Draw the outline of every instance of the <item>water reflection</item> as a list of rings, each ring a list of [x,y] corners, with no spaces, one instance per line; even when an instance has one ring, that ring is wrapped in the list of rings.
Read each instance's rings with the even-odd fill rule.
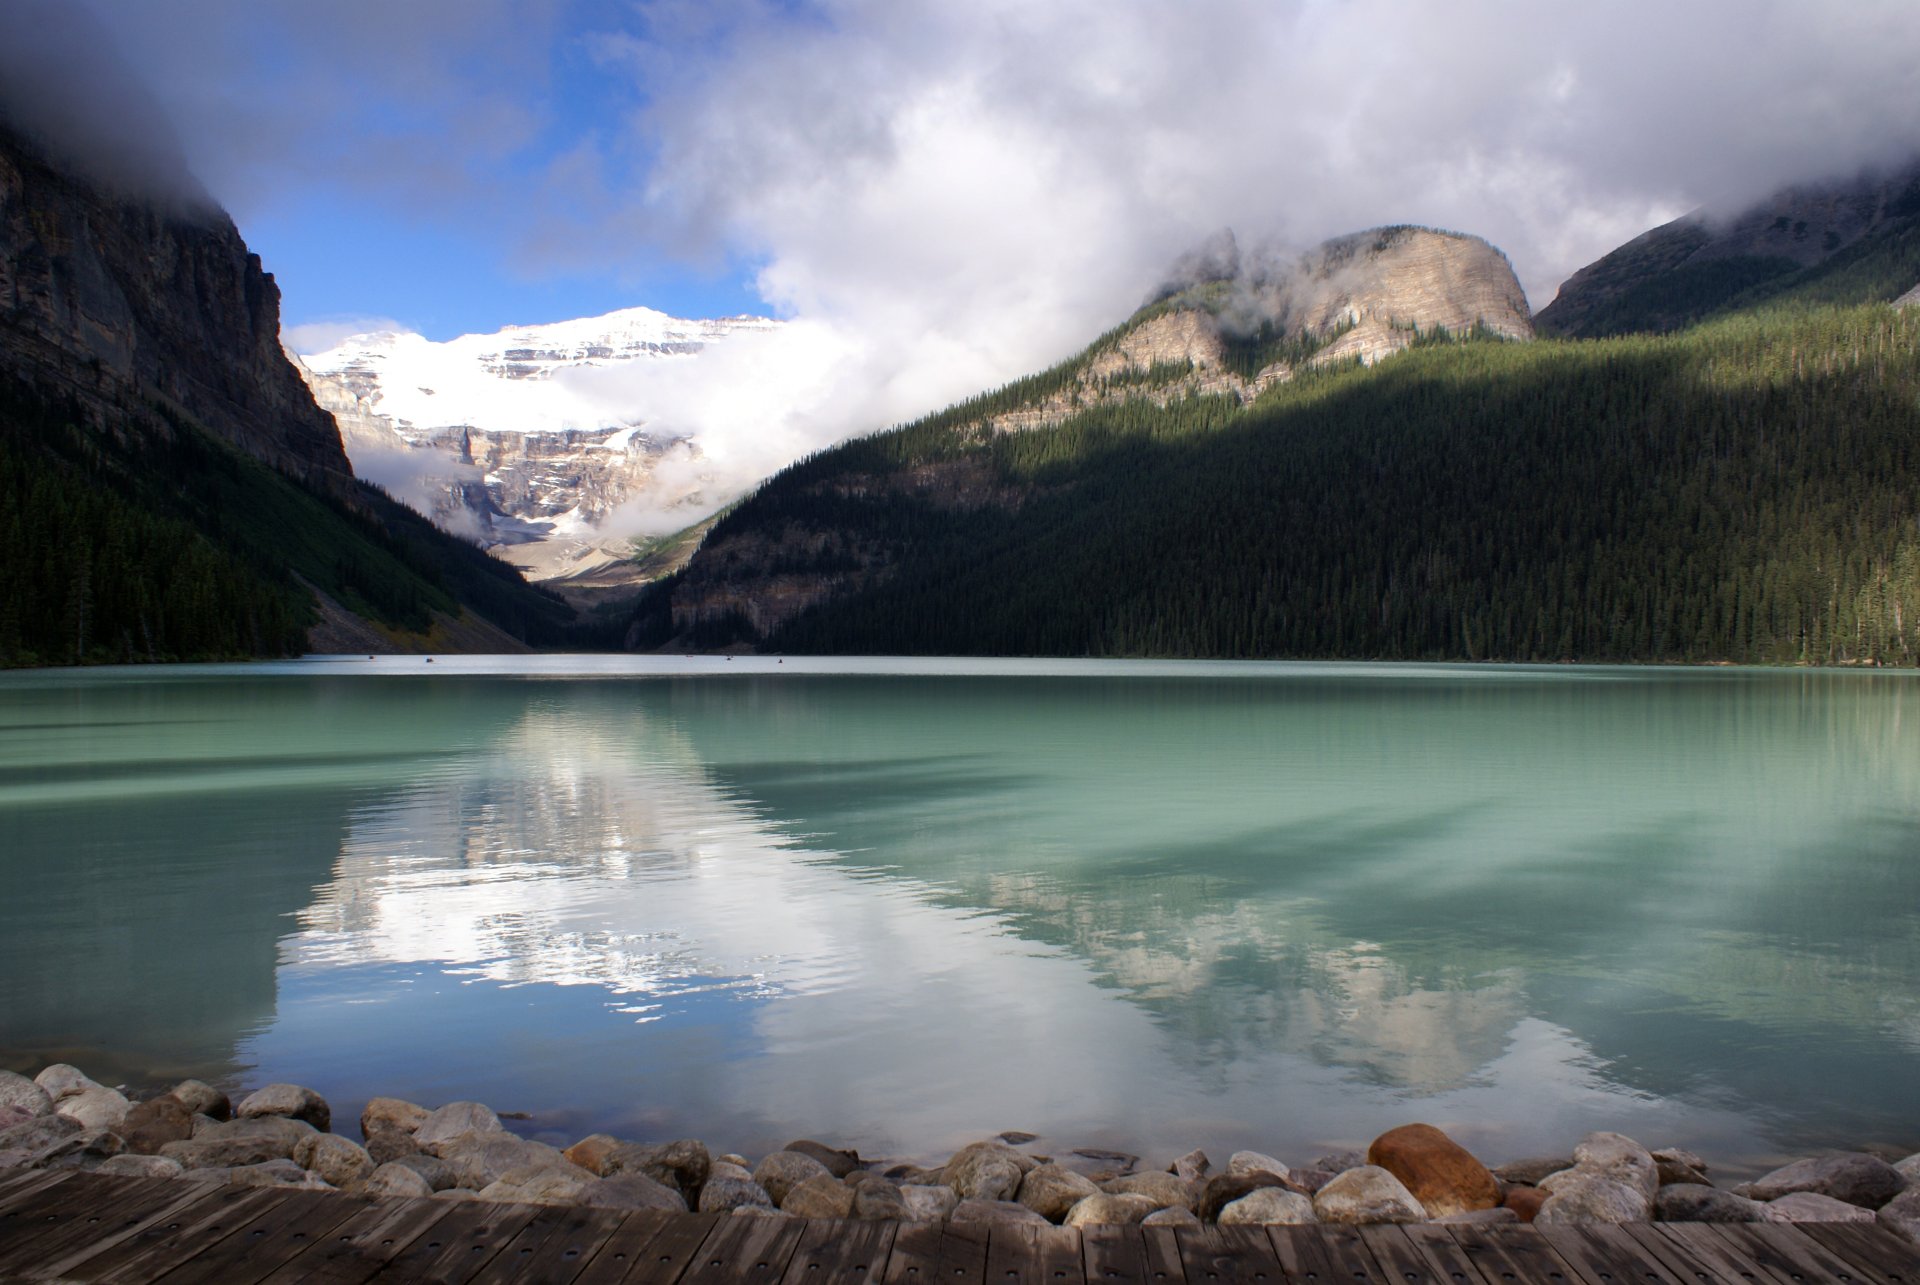
[[[1913,1143],[1920,769],[1906,678],[1863,675],[1285,669],[1142,678],[1091,666],[1080,677],[773,675],[637,681],[287,676],[150,685],[72,683],[52,693],[0,687],[0,825],[29,896],[1,912],[3,1036],[16,1051],[107,1039],[137,1009],[146,1060],[192,1061],[223,1039],[249,1078],[302,1077],[348,1107],[375,1091],[435,1100],[468,1095],[536,1113],[535,1129],[692,1133],[753,1151],[805,1132],[844,1138],[872,1151],[929,1151],[1009,1126],[1149,1151],[1246,1145],[1302,1156],[1416,1116],[1451,1126],[1492,1155],[1551,1148],[1589,1127],[1617,1127],[1749,1165],[1803,1144]],[[103,925],[138,952],[173,951],[159,987],[129,988],[133,956],[98,946]],[[192,1008],[196,991],[233,994],[219,1019]]]

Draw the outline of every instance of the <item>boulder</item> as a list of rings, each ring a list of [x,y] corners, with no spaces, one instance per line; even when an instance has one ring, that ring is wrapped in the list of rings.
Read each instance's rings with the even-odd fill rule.
[[[1659,1187],[1657,1166],[1650,1153],[1629,1137],[1615,1133],[1602,1131],[1588,1134],[1574,1149],[1575,1169],[1602,1176],[1638,1190],[1650,1201]],[[1537,1184],[1550,1191],[1555,1177],[1551,1175]]]
[[[1026,1206],[1013,1201],[967,1198],[959,1201],[949,1216],[949,1223],[980,1223],[1006,1225],[1050,1225],[1046,1219]]]
[[[30,1163],[35,1167],[93,1169],[106,1160],[124,1153],[124,1140],[110,1129],[84,1129],[52,1143],[41,1149]]]
[[[709,1180],[715,1177],[731,1177],[751,1181],[752,1177],[751,1169],[742,1165],[721,1160],[717,1160],[712,1163],[709,1173]]]
[[[853,1216],[856,1192],[823,1169],[793,1184],[784,1191],[779,1207],[798,1218],[848,1218]]]
[[[450,1167],[459,1186],[476,1191],[484,1189],[514,1171],[526,1168],[567,1166],[568,1162],[557,1148],[504,1133],[480,1133],[476,1132],[439,1144],[439,1155]]]
[[[1314,1202],[1306,1196],[1279,1187],[1261,1188],[1226,1205],[1220,1210],[1218,1221],[1220,1225],[1303,1225],[1318,1222]]]
[[[1270,1173],[1284,1179],[1290,1177],[1290,1170],[1285,1164],[1272,1156],[1254,1151],[1243,1150],[1234,1153],[1229,1159],[1225,1172],[1232,1176],[1258,1172]]]
[[[40,1114],[21,1106],[0,1106],[0,1132],[35,1118]]]
[[[941,1185],[903,1184],[900,1188],[904,1209],[902,1217],[904,1221],[925,1222],[939,1222],[949,1218],[960,1198],[951,1188]]]
[[[687,1202],[680,1192],[641,1173],[631,1173],[608,1178],[595,1179],[585,1187],[577,1199],[577,1203],[593,1207],[620,1209],[649,1209],[667,1212],[688,1212]]]
[[[467,1134],[497,1134],[505,1131],[496,1113],[482,1104],[474,1102],[454,1102],[432,1111],[414,1130],[415,1143],[424,1150],[438,1155],[439,1148]]]
[[[1435,1220],[1452,1214],[1496,1208],[1500,1203],[1500,1188],[1493,1174],[1470,1153],[1439,1129],[1422,1122],[1401,1126],[1383,1133],[1372,1142],[1367,1153],[1368,1162],[1393,1174]]]
[[[1876,1217],[1880,1224],[1911,1242],[1920,1243],[1920,1188],[1910,1188],[1877,1211]]]
[[[411,1135],[428,1119],[431,1113],[424,1107],[401,1099],[389,1097],[375,1097],[367,1103],[360,1116],[360,1125],[363,1138],[370,1138],[377,1130],[392,1130]]]
[[[1111,1180],[1101,1185],[1103,1191],[1110,1194],[1139,1195],[1152,1199],[1156,1208],[1176,1206],[1192,1209],[1198,1201],[1198,1189],[1196,1184],[1167,1172],[1149,1172],[1130,1175]]]
[[[753,1171],[753,1180],[765,1190],[776,1206],[784,1206],[786,1195],[792,1187],[809,1178],[822,1177],[838,1180],[823,1163],[807,1155],[792,1151],[776,1151],[763,1158]]]
[[[1065,1225],[1074,1227],[1137,1224],[1156,1211],[1157,1207],[1151,1199],[1141,1195],[1098,1192],[1079,1201],[1068,1210],[1063,1220]]]
[[[322,1097],[310,1089],[293,1084],[278,1083],[268,1085],[247,1096],[238,1105],[236,1114],[242,1118],[278,1117],[299,1120],[322,1132],[330,1130],[331,1116],[330,1107]]]
[[[193,1141],[228,1141],[242,1139],[256,1140],[279,1148],[277,1155],[290,1159],[300,1142],[315,1135],[315,1130],[307,1123],[283,1117],[262,1117],[250,1119],[235,1119],[223,1122],[215,1122],[205,1127],[196,1127]]]
[[[479,1200],[477,1192],[457,1187],[452,1187],[435,1191],[431,1198],[440,1201],[459,1202]]]
[[[1663,1168],[1670,1165],[1704,1175],[1709,1171],[1709,1165],[1703,1158],[1689,1150],[1678,1148],[1660,1148],[1650,1152],[1657,1165]]]
[[[1308,1195],[1315,1193],[1338,1175],[1335,1172],[1314,1167],[1292,1167],[1288,1175],[1291,1182]]]
[[[432,1195],[434,1188],[415,1169],[396,1163],[378,1165],[358,1189],[362,1195],[409,1198],[421,1198]]]
[[[1656,1220],[1664,1222],[1716,1222],[1739,1223],[1766,1221],[1764,1206],[1726,1190],[1695,1184],[1673,1184],[1660,1189],[1654,1200],[1653,1211]]]
[[[295,1145],[292,1160],[334,1187],[344,1187],[367,1178],[378,1167],[365,1149],[342,1136],[315,1132]]]
[[[232,1117],[231,1102],[225,1093],[202,1081],[188,1078],[172,1088],[169,1093],[184,1104],[192,1114],[205,1115],[217,1121],[223,1121]]]
[[[1512,1210],[1521,1222],[1532,1223],[1549,1195],[1535,1187],[1514,1185],[1508,1188],[1503,1195],[1502,1207]]]
[[[81,1133],[82,1126],[69,1118],[54,1113],[33,1117],[0,1132],[0,1151],[38,1152],[50,1144]]]
[[[421,1150],[413,1134],[395,1129],[377,1128],[365,1136],[365,1149],[377,1164],[385,1164],[408,1156],[428,1154]]]
[[[756,1182],[729,1177],[710,1178],[699,1191],[698,1213],[726,1213],[745,1205],[757,1205],[773,1208],[770,1194]]]
[[[245,1186],[282,1187],[304,1190],[330,1190],[329,1185],[287,1159],[276,1159],[254,1164],[227,1168],[225,1181],[230,1185]]]
[[[1367,1162],[1363,1154],[1353,1151],[1344,1151],[1325,1154],[1314,1159],[1310,1167],[1324,1169],[1336,1175],[1351,1169],[1364,1166]]]
[[[1147,1215],[1142,1221],[1142,1226],[1200,1226],[1200,1221],[1197,1215],[1190,1210],[1179,1206],[1171,1206]]]
[[[1703,1171],[1672,1158],[1664,1158],[1658,1153],[1654,1153],[1658,1179],[1661,1186],[1674,1185],[1711,1185],[1711,1181]]]
[[[1207,1179],[1200,1189],[1195,1210],[1203,1222],[1215,1222],[1222,1208],[1256,1190],[1271,1187],[1287,1187],[1287,1181],[1269,1173],[1257,1172],[1238,1175],[1217,1174]]]
[[[67,1064],[52,1064],[42,1070],[35,1078],[34,1083],[41,1088],[56,1106],[63,1099],[97,1086],[95,1082],[77,1068]]]
[[[1434,1223],[1448,1225],[1475,1226],[1518,1224],[1523,1221],[1516,1210],[1503,1206],[1491,1208],[1457,1212],[1434,1219]]]
[[[581,1140],[566,1148],[563,1153],[569,1161],[605,1177],[608,1168],[607,1163],[614,1152],[623,1144],[621,1140],[607,1134],[595,1134]]]
[[[698,1140],[685,1139],[659,1143],[626,1143],[613,1150],[604,1161],[607,1177],[637,1172],[678,1190],[692,1205],[709,1179],[712,1163],[707,1147]]]
[[[1907,1181],[1892,1165],[1867,1153],[1845,1153],[1796,1161],[1771,1172],[1749,1184],[1734,1188],[1738,1193],[1765,1203],[1796,1192],[1813,1192],[1868,1209],[1878,1209],[1903,1191]]]
[[[1920,1179],[1920,1153],[1908,1156],[1894,1163],[1894,1167],[1910,1184]]]
[[[1174,1160],[1169,1167],[1169,1172],[1187,1181],[1197,1183],[1209,1176],[1211,1167],[1209,1158],[1203,1150],[1196,1149]]]
[[[1572,1168],[1574,1163],[1570,1157],[1536,1157],[1513,1161],[1494,1167],[1491,1171],[1495,1177],[1505,1183],[1536,1186],[1549,1175]]]
[[[822,1164],[833,1177],[843,1179],[860,1167],[860,1159],[856,1151],[833,1148],[811,1139],[802,1139],[790,1143],[782,1150],[808,1156]]]
[[[113,1175],[152,1178],[168,1178],[179,1177],[186,1171],[178,1161],[157,1155],[122,1153],[102,1161],[93,1172]]]
[[[1015,1193],[1015,1200],[1038,1213],[1050,1222],[1058,1223],[1072,1206],[1088,1196],[1100,1194],[1100,1188],[1088,1178],[1054,1164],[1044,1164],[1036,1167],[1023,1176]]]
[[[43,1087],[26,1077],[10,1071],[0,1070],[0,1108],[18,1108],[30,1116],[38,1116],[53,1113],[53,1101]]]
[[[90,1129],[118,1129],[125,1119],[131,1105],[128,1099],[116,1090],[96,1084],[77,1092],[64,1096],[55,1103],[56,1112]]]
[[[905,1200],[900,1187],[891,1181],[876,1175],[869,1181],[860,1183],[855,1190],[853,1217],[869,1221],[903,1221],[907,1215]]]
[[[1092,1148],[1078,1148],[1054,1157],[1051,1163],[1089,1179],[1097,1185],[1118,1177],[1133,1173],[1138,1169],[1139,1157],[1128,1153]]]
[[[1648,1221],[1652,1213],[1652,1197],[1640,1187],[1610,1176],[1615,1171],[1587,1169],[1578,1167],[1553,1176],[1539,1189],[1548,1195],[1532,1222],[1539,1226],[1593,1223],[1615,1224]]]
[[[439,1158],[423,1152],[414,1152],[383,1163],[381,1167],[391,1164],[409,1169],[420,1175],[433,1191],[438,1192],[459,1187],[458,1178],[451,1165]]]
[[[291,1165],[291,1145],[277,1137],[241,1137],[220,1138],[202,1137],[164,1144],[157,1154],[176,1160],[188,1170],[201,1169],[248,1167],[278,1161]]]
[[[1321,1222],[1351,1225],[1424,1222],[1428,1212],[1394,1174],[1378,1166],[1364,1165],[1341,1173],[1312,1197],[1312,1208]]]
[[[795,1217],[775,1207],[750,1204],[745,1204],[734,1207],[729,1214],[734,1217],[743,1217],[789,1219]]]
[[[1772,1222],[1798,1223],[1855,1222],[1871,1223],[1876,1221],[1875,1211],[1833,1197],[1809,1191],[1798,1191],[1777,1198],[1762,1205],[1766,1220]]]
[[[479,1190],[479,1199],[493,1202],[553,1205],[574,1205],[588,1186],[602,1180],[585,1169],[562,1160],[549,1164],[531,1164],[510,1170]]]
[[[170,1093],[131,1106],[118,1130],[127,1142],[128,1150],[140,1155],[156,1155],[165,1143],[190,1139],[193,1133],[193,1114],[182,1101]]]

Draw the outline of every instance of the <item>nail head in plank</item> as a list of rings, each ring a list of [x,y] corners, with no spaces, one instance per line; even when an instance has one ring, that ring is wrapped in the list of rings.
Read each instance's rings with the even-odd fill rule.
[[[1367,1244],[1356,1228],[1337,1225],[1270,1225],[1265,1228],[1282,1268],[1290,1278],[1305,1277],[1330,1281],[1380,1282],[1386,1279]]]
[[[1089,1285],[1147,1285],[1151,1280],[1143,1231],[1137,1224],[1085,1226],[1080,1229],[1084,1276]]]
[[[1609,1224],[1566,1225],[1556,1224],[1539,1228],[1540,1233],[1561,1257],[1590,1285],[1628,1285],[1631,1281],[1644,1285],[1689,1285],[1688,1279],[1675,1272],[1666,1261],[1650,1252],[1622,1227]]]
[[[882,1280],[888,1285],[983,1285],[989,1238],[987,1223],[917,1223],[903,1225],[896,1235]]]
[[[354,1199],[329,1192],[295,1190],[280,1202],[205,1251],[196,1254],[161,1278],[168,1285],[249,1285],[316,1243],[354,1212]]]
[[[1679,1240],[1664,1236],[1653,1222],[1621,1224],[1621,1230],[1636,1241],[1644,1251],[1666,1265],[1672,1278],[1688,1285],[1710,1285],[1728,1279],[1713,1261],[1682,1245]],[[1771,1277],[1763,1273],[1756,1273],[1754,1279],[1771,1282]],[[1750,1278],[1736,1275],[1733,1279],[1742,1281]]]
[[[1139,1227],[1146,1258],[1146,1268],[1150,1285],[1185,1285],[1185,1269],[1175,1228],[1171,1226]]]
[[[802,1221],[791,1217],[743,1216],[727,1215],[698,1248],[681,1279],[684,1285],[731,1285],[735,1282],[777,1282],[782,1278],[802,1232]]]
[[[1871,1270],[1883,1280],[1908,1285],[1920,1281],[1920,1248],[1902,1236],[1879,1224],[1832,1224],[1810,1223],[1800,1225],[1800,1230],[1840,1258]]]
[[[1474,1256],[1461,1245],[1448,1226],[1433,1224],[1409,1224],[1398,1227],[1399,1232],[1420,1250],[1439,1275],[1439,1279],[1451,1285],[1478,1285],[1499,1278],[1483,1275]]]
[[[1694,1258],[1718,1273],[1715,1279],[1731,1282],[1753,1281],[1758,1285],[1791,1285],[1791,1278],[1777,1275],[1752,1259],[1746,1252],[1715,1232],[1711,1223],[1655,1223],[1650,1225],[1660,1235],[1677,1244]]]
[[[385,1198],[370,1200],[323,1239],[267,1277],[263,1285],[361,1285],[452,1210],[453,1202],[416,1198]]]
[[[1286,1279],[1271,1241],[1258,1227],[1208,1225],[1200,1227],[1181,1227],[1175,1229],[1188,1285],[1202,1285],[1214,1281],[1240,1282],[1264,1280],[1279,1283]]]
[[[14,1251],[7,1252],[8,1270],[19,1270],[43,1277],[60,1276],[68,1269],[128,1240],[155,1222],[172,1217],[204,1197],[215,1188],[203,1183],[184,1183],[173,1180],[135,1181],[132,1186],[114,1189],[94,1184],[71,1184],[60,1189],[71,1194],[76,1215],[18,1244],[18,1263]]]
[[[1581,1277],[1554,1252],[1539,1231],[1530,1226],[1512,1227],[1489,1226],[1475,1227],[1445,1226],[1488,1282],[1514,1282],[1518,1285],[1578,1285]]]
[[[504,1250],[478,1279],[510,1281],[517,1285],[569,1285],[585,1269],[599,1246],[608,1240],[621,1226],[631,1211],[582,1207],[565,1210],[565,1216],[528,1254],[518,1238]]]
[[[539,1207],[474,1201],[459,1203],[377,1271],[371,1280],[412,1283],[426,1281],[458,1285],[478,1273],[519,1230],[539,1211]]]
[[[162,1220],[153,1221],[138,1233],[76,1264],[68,1273],[93,1282],[128,1282],[144,1285],[198,1252],[202,1252],[284,1199],[289,1192],[268,1188],[228,1185],[214,1188],[200,1199]]]
[[[1850,1285],[1878,1282],[1879,1278],[1835,1257],[1803,1233],[1791,1227],[1771,1224],[1708,1224],[1716,1233],[1729,1241],[1751,1259],[1793,1282],[1810,1282],[1819,1285]]]
[[[712,1229],[713,1216],[670,1215],[661,1211],[649,1210],[632,1213],[608,1239],[597,1247],[576,1280],[575,1285],[610,1285],[629,1280],[651,1280],[657,1277],[636,1275],[637,1266],[646,1261],[654,1243],[675,1225],[682,1227],[682,1234],[694,1227],[698,1227],[698,1237],[702,1238]],[[686,1254],[698,1246],[697,1238],[679,1250],[668,1249],[680,1255],[678,1262],[683,1267]]]
[[[991,1224],[989,1228],[985,1278],[992,1285],[1084,1285],[1085,1279],[1078,1229],[1028,1224]]]
[[[1378,1224],[1355,1229],[1372,1253],[1383,1280],[1400,1285],[1482,1285],[1479,1277],[1462,1255],[1458,1278],[1450,1275],[1448,1270],[1433,1261],[1420,1245],[1410,1238],[1399,1224]],[[1452,1248],[1450,1237],[1446,1243]]]
[[[861,1220],[824,1219],[807,1221],[783,1278],[787,1285],[866,1285],[884,1274],[899,1224],[892,1222]]]

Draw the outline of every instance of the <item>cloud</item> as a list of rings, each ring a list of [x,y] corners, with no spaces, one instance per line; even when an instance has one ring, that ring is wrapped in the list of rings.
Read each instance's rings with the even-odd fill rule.
[[[386,332],[411,333],[411,328],[393,318],[373,316],[344,316],[317,319],[303,324],[282,327],[281,337],[284,344],[298,354],[308,356],[327,351],[356,336]]]

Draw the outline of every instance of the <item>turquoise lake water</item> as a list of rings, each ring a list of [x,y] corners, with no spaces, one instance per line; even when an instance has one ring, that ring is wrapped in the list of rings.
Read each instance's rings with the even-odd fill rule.
[[[924,1156],[1008,1128],[1165,1159],[1196,1145],[1306,1159],[1416,1118],[1446,1127],[1490,1161],[1559,1150],[1599,1126],[1700,1151],[1732,1174],[1822,1147],[1920,1145],[1920,676],[1892,673],[1373,665],[457,656],[0,674],[0,1066],[71,1060],[101,1079],[149,1087],[190,1073],[238,1087],[287,1078],[316,1087],[350,1120],[368,1095],[488,1101],[531,1135],[693,1136],[753,1155],[804,1134],[883,1155]]]

